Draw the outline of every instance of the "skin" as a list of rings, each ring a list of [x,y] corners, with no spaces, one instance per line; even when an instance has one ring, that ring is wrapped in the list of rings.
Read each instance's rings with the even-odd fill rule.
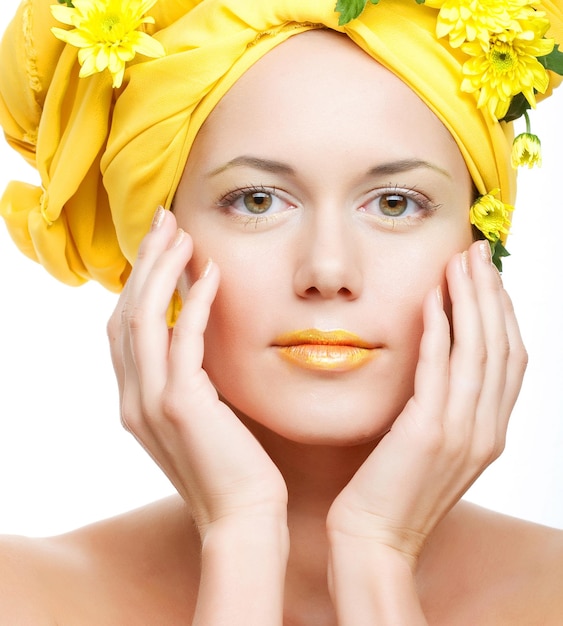
[[[372,441],[386,431],[411,396],[422,326],[421,302],[427,293],[441,283],[447,261],[473,241],[466,214],[473,188],[462,157],[447,130],[405,84],[347,43],[332,36],[354,59],[309,57],[308,71],[285,75],[283,80],[271,80],[271,75],[281,76],[286,63],[302,63],[299,47],[325,37],[313,33],[273,53],[239,80],[214,111],[195,143],[176,197],[175,212],[179,224],[197,243],[191,265],[196,271],[211,257],[221,270],[221,283],[206,330],[204,366],[217,389],[238,411],[292,441],[313,444],[354,445]],[[271,347],[282,333],[303,328],[348,329],[382,350],[369,365],[344,376],[305,372],[280,360]],[[244,206],[244,198],[235,201],[236,207],[215,208],[233,189],[253,186],[279,190],[268,213],[253,215]],[[378,209],[383,191],[391,198],[395,188],[402,189],[409,207],[400,220],[387,217]],[[245,156],[279,163],[291,172],[268,172],[265,164],[228,164]],[[310,82],[320,63],[334,70],[320,81]],[[348,72],[354,86],[345,91],[341,83]],[[279,109],[285,113],[273,122],[271,112]],[[337,90],[345,92],[335,100]],[[386,172],[403,167],[406,171]]]
[[[559,532],[489,513],[459,501],[466,489],[502,451],[508,421],[527,362],[512,308],[484,242],[473,242],[468,216],[473,187],[458,148],[442,124],[413,92],[347,40],[329,32],[314,32],[294,37],[268,54],[243,76],[216,107],[195,141],[176,197],[174,213],[159,211],[108,329],[121,400],[123,422],[174,483],[178,497],[59,538],[34,542],[5,540],[0,581],[8,592],[0,602],[0,614],[6,623],[61,624],[319,624],[557,624],[562,618],[563,541]],[[377,352],[361,367],[344,372],[308,369],[288,362],[278,351],[280,334],[307,328],[344,329],[362,337]],[[167,330],[164,313],[177,284],[185,304],[173,331]],[[272,200],[270,211],[256,216],[247,209]],[[397,202],[408,209],[392,219],[387,215]]]

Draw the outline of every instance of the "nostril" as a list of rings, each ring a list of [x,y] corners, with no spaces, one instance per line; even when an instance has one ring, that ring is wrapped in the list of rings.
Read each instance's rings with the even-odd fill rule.
[[[318,296],[320,295],[320,292],[318,288],[316,287],[309,287],[304,292],[307,297]]]
[[[314,297],[333,297],[336,295],[340,296],[344,298],[349,299],[353,297],[353,293],[349,288],[343,287],[339,289],[332,289],[328,286],[322,287],[311,286],[305,290],[304,295],[309,298]]]
[[[315,246],[308,245],[306,252],[296,267],[294,278],[294,288],[296,293],[305,298],[322,299],[339,298],[343,300],[352,300],[358,297],[362,289],[362,273],[359,266],[356,262],[355,253],[350,245],[344,246],[332,245],[328,251],[327,246],[319,244]],[[338,249],[335,255],[334,249]]]

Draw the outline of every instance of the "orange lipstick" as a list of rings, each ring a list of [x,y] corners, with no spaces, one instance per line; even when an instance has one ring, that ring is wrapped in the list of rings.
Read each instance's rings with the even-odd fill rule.
[[[285,334],[277,338],[275,344],[278,348],[281,357],[285,360],[303,368],[312,370],[344,372],[356,369],[367,363],[379,353],[378,348],[363,340],[355,334],[342,330],[322,331],[315,329],[306,329]]]

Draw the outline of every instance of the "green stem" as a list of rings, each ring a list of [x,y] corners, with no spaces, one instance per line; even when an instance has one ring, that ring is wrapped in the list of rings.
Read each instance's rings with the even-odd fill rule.
[[[526,132],[527,134],[531,134],[531,126],[529,117],[527,111],[524,111],[524,115],[526,123]]]

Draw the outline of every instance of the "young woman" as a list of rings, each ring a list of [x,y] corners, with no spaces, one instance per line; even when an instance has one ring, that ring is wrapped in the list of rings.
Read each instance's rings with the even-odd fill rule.
[[[562,618],[563,535],[559,531],[498,515],[459,501],[466,490],[503,449],[508,420],[521,385],[527,358],[511,303],[496,269],[505,240],[513,185],[503,107],[506,103],[495,91],[480,109],[474,92],[460,92],[463,52],[435,37],[437,9],[400,1],[369,7],[341,29],[332,2],[250,4],[205,0],[194,8],[153,7],[165,26],[159,36],[165,53],[141,36],[142,52],[157,59],[132,63],[121,84],[120,66],[114,58],[108,74],[79,77],[73,44],[84,44],[77,36],[62,47],[43,114],[57,113],[38,128],[37,158],[44,177],[42,190],[8,188],[2,210],[21,248],[24,240],[52,273],[72,283],[91,275],[110,287],[126,282],[108,329],[124,423],[175,486],[178,495],[137,511],[53,539],[3,541],[0,612],[5,623],[46,624],[558,624]],[[507,3],[506,12],[521,47],[532,37],[536,51],[550,55],[541,14],[526,5]],[[23,3],[26,71],[44,81],[49,64],[29,47],[41,39],[28,33],[46,26],[29,18],[44,7]],[[172,211],[158,208],[150,221],[134,200],[157,192]],[[84,31],[87,2],[53,13]],[[82,70],[103,69],[99,49],[95,61],[82,54]],[[540,71],[534,68],[533,89],[540,90]],[[103,107],[111,113],[111,125],[99,114]],[[44,97],[38,87],[30,110]],[[14,92],[0,89],[8,105]],[[96,185],[101,170],[106,194]],[[82,141],[84,152],[68,154]]]

